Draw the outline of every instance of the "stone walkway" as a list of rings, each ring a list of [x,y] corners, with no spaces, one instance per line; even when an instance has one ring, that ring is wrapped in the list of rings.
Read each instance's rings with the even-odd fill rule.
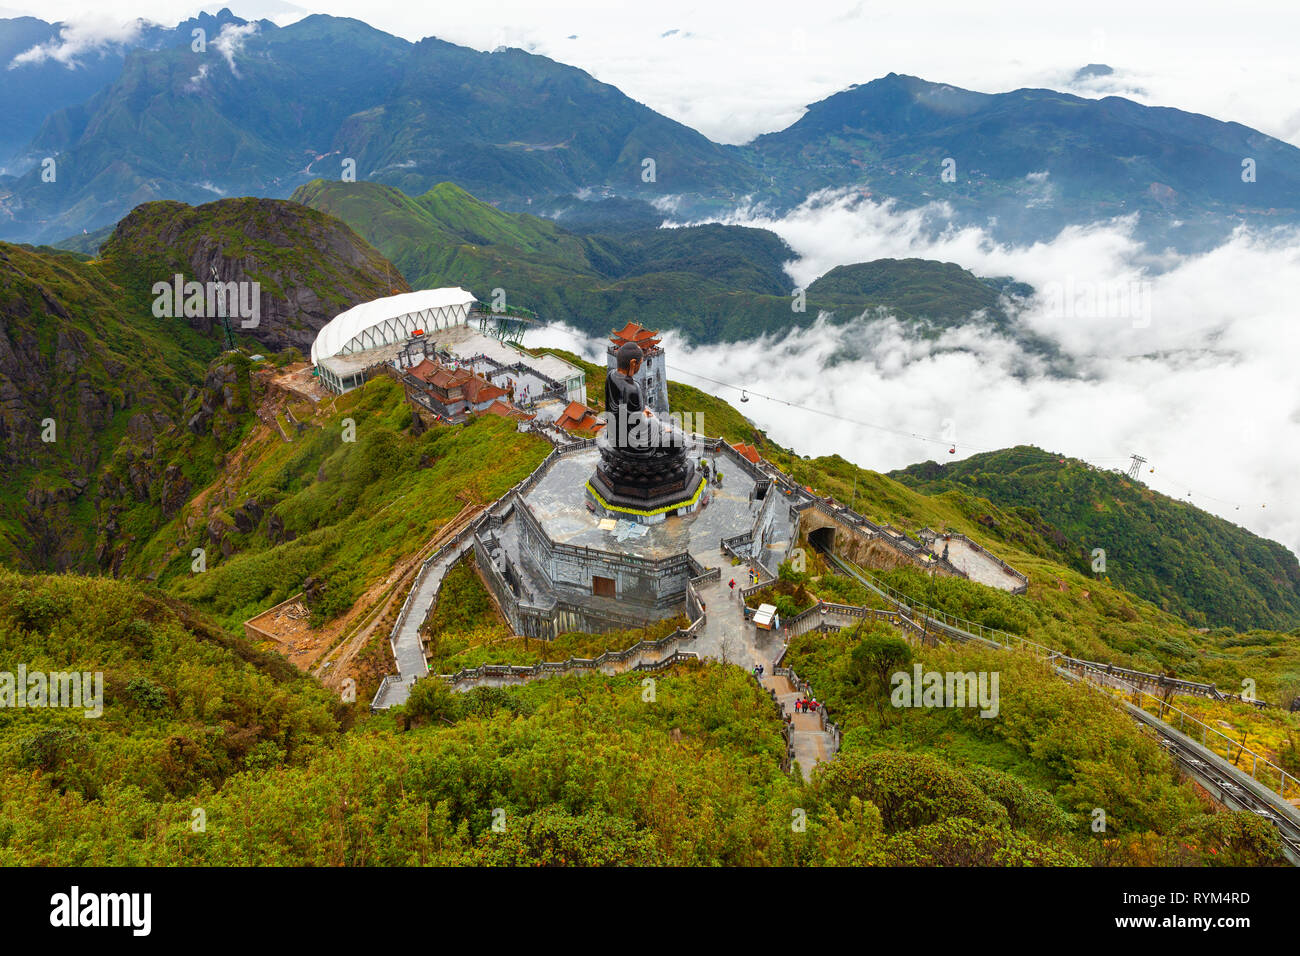
[[[381,697],[373,703],[378,709],[404,704],[415,679],[428,675],[428,668],[419,634],[420,628],[434,605],[443,579],[448,571],[473,545],[472,539],[466,539],[459,547],[442,549],[435,562],[419,570],[410,595],[408,612],[392,641],[392,646],[399,673],[399,680],[388,683],[384,688]],[[454,533],[468,525],[474,516],[462,514],[443,530]]]
[[[786,676],[768,676],[761,678],[762,686],[773,691],[783,711],[791,719],[791,735],[795,758],[798,762],[805,781],[811,778],[812,770],[817,764],[831,759],[835,752],[831,734],[821,728],[821,713],[795,713],[795,702],[801,695]]]
[[[729,558],[721,559],[717,550],[709,553],[693,555],[704,566],[721,566],[721,580],[707,583],[696,591],[706,606],[706,622],[691,648],[702,657],[722,660],[750,669],[756,664],[762,664],[770,671],[783,646],[778,632],[759,629],[745,617],[739,594],[743,585],[749,581],[745,565],[732,567]],[[733,593],[727,585],[733,576],[738,583]]]
[[[1013,591],[1022,585],[1021,579],[1000,565],[996,559],[972,546],[970,542],[954,537],[949,543],[948,560],[971,580],[992,587],[1007,591]],[[942,555],[945,543],[943,538],[939,537],[930,546],[931,553]]]

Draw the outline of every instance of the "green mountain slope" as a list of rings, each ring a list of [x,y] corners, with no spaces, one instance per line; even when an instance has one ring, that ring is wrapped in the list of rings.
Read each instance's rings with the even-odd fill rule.
[[[494,289],[505,289],[507,301],[599,336],[627,321],[679,330],[696,341],[735,341],[811,323],[824,311],[842,321],[876,309],[935,328],[964,321],[980,310],[996,323],[1004,319],[1000,289],[953,264],[916,260],[885,260],[837,268],[809,286],[803,311],[795,311],[792,284],[783,267],[795,256],[783,240],[767,230],[718,225],[583,234],[570,233],[552,221],[523,213],[507,213],[446,182],[415,198],[378,183],[344,183],[319,180],[300,187],[291,198],[344,220],[391,259],[414,286],[461,285],[488,302]]]
[[[147,537],[216,472],[252,417],[247,358],[233,352],[221,357],[222,329],[216,317],[155,317],[153,283],[181,275],[205,280],[214,268],[222,281],[261,282],[261,325],[234,330],[251,352],[308,345],[319,327],[339,310],[389,292],[392,267],[343,224],[293,203],[252,199],[223,201],[194,209],[175,202],[142,206],[121,223],[97,260],[71,253],[0,244],[0,460],[7,478],[0,492],[0,562],[32,569],[118,567],[129,541]]]
[[[1127,715],[1025,655],[960,646],[916,650],[926,669],[1000,674],[999,716],[988,720],[960,707],[895,711],[884,706],[857,649],[880,635],[872,625],[836,634],[810,632],[792,640],[788,658],[845,728],[841,753],[808,783],[782,769],[781,721],[770,699],[742,668],[716,663],[683,665],[656,675],[656,700],[646,703],[640,675],[589,674],[451,696],[430,680],[403,710],[368,715],[366,686],[346,705],[286,665],[283,645],[253,647],[232,635],[243,617],[303,588],[315,618],[334,616],[410,554],[465,500],[490,500],[527,473],[546,452],[545,443],[490,415],[464,427],[441,425],[418,434],[396,384],[383,376],[309,414],[290,442],[269,426],[244,425],[255,390],[244,361],[228,355],[212,366],[232,365],[239,404],[228,416],[230,443],[209,487],[194,486],[174,514],[147,522],[119,565],[125,574],[156,576],[156,584],[0,572],[0,669],[101,670],[106,678],[103,718],[50,708],[0,708],[0,857],[5,864],[450,865],[512,864],[841,865],[1276,865],[1281,861],[1275,831],[1262,817],[1208,809],[1158,746]],[[800,483],[855,504],[868,517],[903,528],[946,527],[968,533],[1031,575],[1030,592],[1021,596],[906,569],[888,572],[891,584],[938,607],[1073,653],[1233,685],[1248,674],[1267,700],[1300,675],[1300,659],[1283,634],[1206,635],[1142,597],[1070,567],[1068,537],[1031,509],[999,505],[960,483],[932,494],[833,457],[809,460],[773,444],[725,402],[674,382],[673,406],[702,414],[706,431],[752,442]],[[855,593],[812,553],[805,583],[820,593]],[[489,603],[454,608],[468,627],[498,624]],[[187,558],[195,545],[209,550],[209,570],[193,574]],[[1108,808],[1106,840],[1091,832],[1091,810]],[[1292,767],[1298,758],[1283,740],[1274,758]],[[497,806],[510,820],[506,835],[491,830]],[[343,418],[354,420],[357,442],[341,440]],[[370,641],[387,661],[386,625]],[[600,370],[588,364],[589,388],[600,391]],[[204,811],[204,832],[191,830],[195,806]]]
[[[351,19],[312,15],[281,29],[266,20],[223,53],[213,36],[203,52],[186,47],[131,51],[115,79],[82,105],[51,111],[29,149],[36,155],[58,157],[60,173],[54,182],[42,182],[39,166],[13,180],[11,197],[0,191],[0,217],[8,219],[6,236],[49,241],[114,221],[140,202],[164,198],[193,202],[212,195],[283,195],[321,173],[342,176],[344,159],[353,161],[357,178],[381,180],[415,193],[451,178],[496,201],[571,196],[580,189],[611,183],[630,195],[651,198],[686,191],[732,199],[755,179],[752,171],[722,146],[642,105],[578,69],[516,49],[485,53],[432,38],[413,44]],[[643,178],[646,158],[655,161],[655,176]]]
[[[1300,624],[1300,563],[1284,545],[1258,537],[1238,525],[1158,493],[1116,472],[1104,471],[1026,445],[940,465],[929,461],[890,474],[901,482],[929,495],[957,491],[986,499],[1038,526],[1048,526],[1060,535],[1056,550],[1073,567],[1091,574],[1094,548],[1105,550],[1105,574],[1118,585],[1200,626],[1293,628]]]
[[[770,699],[740,666],[685,663],[655,676],[655,699],[645,702],[641,675],[566,675],[515,688],[451,695],[429,680],[403,709],[370,717],[363,703],[335,704],[313,680],[289,677],[282,662],[220,632],[178,603],[131,583],[0,573],[0,670],[20,661],[105,673],[104,716],[94,721],[54,708],[0,710],[0,862],[11,865],[934,865],[1281,865],[1276,833],[1268,822],[1248,812],[1214,812],[1174,772],[1170,757],[1126,715],[1027,656],[963,647],[924,650],[924,667],[998,673],[1004,678],[996,720],[962,708],[885,710],[854,648],[878,635],[873,627],[794,640],[789,660],[812,681],[846,731],[841,752],[808,782],[783,770],[782,722]],[[1091,810],[1108,807],[1106,840],[1091,832]],[[503,811],[508,824],[504,834],[492,828]]]
[[[1023,89],[990,95],[894,73],[814,102],[796,123],[735,149],[767,174],[792,203],[817,188],[854,186],[913,207],[940,200],[951,204],[959,221],[976,222],[1022,241],[1055,234],[1063,225],[1140,212],[1142,232],[1162,234],[1186,218],[1192,234],[1221,233],[1240,217],[1295,219],[1300,213],[1300,149],[1237,124],[1174,109],[1143,106],[1119,97],[1091,99],[1051,90]],[[1242,179],[1244,156],[1278,171],[1270,183]],[[955,163],[950,181],[940,178],[947,160]]]

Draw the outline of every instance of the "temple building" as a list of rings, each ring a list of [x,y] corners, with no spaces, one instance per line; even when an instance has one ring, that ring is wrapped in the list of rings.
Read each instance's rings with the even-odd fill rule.
[[[627,342],[633,342],[641,348],[644,355],[642,363],[635,377],[643,390],[650,408],[659,414],[667,414],[669,408],[666,361],[657,332],[648,330],[633,322],[628,322],[622,329],[612,332],[607,350],[607,365],[610,372],[616,371],[617,365],[616,355],[619,348]]]
[[[606,380],[604,424],[593,439],[563,443],[536,473],[501,501],[474,534],[473,550],[493,594],[515,633],[546,638],[571,630],[595,631],[643,625],[681,612],[687,603],[690,582],[716,563],[720,547],[753,560],[770,576],[788,555],[798,527],[798,515],[785,495],[774,492],[772,479],[745,455],[725,442],[685,433],[669,418],[665,390],[661,391],[662,408],[654,411],[644,388],[641,361],[652,356],[662,371],[665,357],[656,339],[628,326],[614,355],[615,366]],[[570,406],[565,417],[587,421],[591,409]]]
[[[432,359],[426,358],[407,372],[416,393],[415,398],[421,400],[443,418],[453,422],[463,421],[471,414],[487,411],[501,399],[508,396],[507,390],[495,385],[465,368],[450,367]]]
[[[323,385],[340,394],[358,386],[368,379],[375,369],[394,362],[412,338],[431,337],[436,331],[465,325],[476,298],[461,288],[442,288],[399,294],[362,303],[337,315],[318,332],[311,349],[311,360]]]
[[[346,393],[379,373],[400,380],[415,414],[427,425],[439,422],[465,423],[471,415],[490,412],[520,421],[561,422],[559,426],[589,433],[600,425],[588,418],[585,370],[552,353],[532,354],[519,346],[517,325],[523,318],[482,309],[473,295],[461,288],[442,288],[393,295],[363,303],[340,313],[318,332],[310,353],[318,385],[337,394]]]

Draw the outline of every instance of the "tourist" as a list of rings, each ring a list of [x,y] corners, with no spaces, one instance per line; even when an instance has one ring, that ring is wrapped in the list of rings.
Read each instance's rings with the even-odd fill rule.
[[[729,583],[729,588],[733,594],[735,590],[736,583],[734,578],[732,578]]]

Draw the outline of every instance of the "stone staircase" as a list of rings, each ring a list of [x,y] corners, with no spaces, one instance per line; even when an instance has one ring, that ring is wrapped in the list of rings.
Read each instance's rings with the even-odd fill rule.
[[[795,701],[804,695],[785,674],[763,676],[760,684],[772,693],[790,724],[790,739],[794,759],[798,761],[805,781],[809,780],[815,766],[832,758],[837,750],[837,742],[834,735],[825,727],[825,711],[823,707],[815,713],[796,713]]]

